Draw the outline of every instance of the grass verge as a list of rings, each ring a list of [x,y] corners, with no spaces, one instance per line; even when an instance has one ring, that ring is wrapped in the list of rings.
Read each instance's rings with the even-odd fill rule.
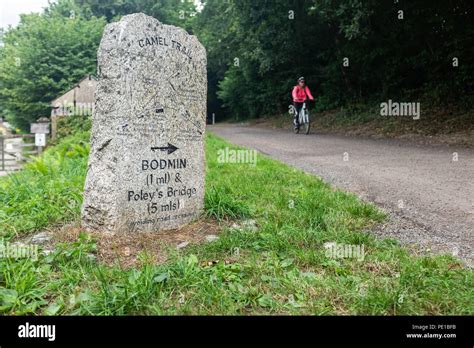
[[[180,250],[170,248],[166,264],[155,265],[146,253],[141,254],[140,266],[128,269],[98,262],[95,256],[97,244],[89,234],[81,233],[76,241],[58,244],[55,251],[36,260],[24,258],[0,258],[0,314],[71,314],[75,315],[176,314],[311,314],[319,315],[342,314],[474,314],[474,300],[471,293],[474,283],[473,270],[462,268],[461,263],[449,256],[421,257],[411,255],[394,240],[377,240],[367,232],[371,225],[385,218],[374,206],[362,203],[355,196],[332,188],[317,178],[260,155],[256,166],[217,162],[217,151],[226,147],[237,148],[209,133],[206,138],[207,167],[205,209],[208,216],[217,219],[241,220],[250,218],[256,220],[257,228],[227,228],[215,242],[188,246]],[[55,224],[78,219],[88,151],[87,133],[81,133],[64,140],[22,171],[0,180],[0,232],[7,240]],[[325,242],[364,247],[364,259],[330,257],[324,246]]]

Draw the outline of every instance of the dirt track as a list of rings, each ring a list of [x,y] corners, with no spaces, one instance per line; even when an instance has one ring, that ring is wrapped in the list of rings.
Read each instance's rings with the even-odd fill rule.
[[[208,130],[236,144],[256,149],[262,153],[321,177],[326,181],[336,186],[355,193],[365,200],[373,202],[391,214],[389,220],[384,226],[376,227],[374,234],[396,238],[411,246],[420,245],[413,249],[424,253],[429,252],[447,253],[456,255],[472,266],[474,262],[474,151],[468,148],[409,144],[393,140],[377,140],[321,134],[297,135],[285,130],[275,130],[256,127],[230,125],[208,126]]]

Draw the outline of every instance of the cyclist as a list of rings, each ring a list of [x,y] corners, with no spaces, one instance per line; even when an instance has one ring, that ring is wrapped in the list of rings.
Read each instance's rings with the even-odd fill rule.
[[[294,125],[295,125],[295,129],[299,128],[299,118],[298,116],[303,106],[303,103],[308,99],[314,102],[314,99],[308,87],[306,86],[304,77],[301,77],[297,80],[298,84],[293,88],[292,92],[293,104],[297,112],[295,116]]]

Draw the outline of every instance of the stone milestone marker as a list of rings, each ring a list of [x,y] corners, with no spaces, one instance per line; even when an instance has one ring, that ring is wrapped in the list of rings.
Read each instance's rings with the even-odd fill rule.
[[[91,146],[82,210],[82,227],[88,230],[116,232],[156,232],[162,230],[177,228],[197,218],[203,210],[205,170],[204,143],[207,86],[206,63],[206,52],[195,36],[188,35],[183,29],[163,24],[152,17],[140,13],[125,16],[118,22],[107,25],[98,51],[98,69],[99,79],[95,97],[96,101],[92,127]]]

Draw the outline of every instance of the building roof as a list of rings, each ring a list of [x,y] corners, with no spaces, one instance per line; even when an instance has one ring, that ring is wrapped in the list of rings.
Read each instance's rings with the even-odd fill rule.
[[[53,100],[49,103],[52,105],[59,99],[65,95],[66,94],[73,90],[80,85],[83,81],[88,80],[92,80],[97,81],[97,77],[94,76],[94,75],[88,74],[90,75],[87,75],[69,89]]]

